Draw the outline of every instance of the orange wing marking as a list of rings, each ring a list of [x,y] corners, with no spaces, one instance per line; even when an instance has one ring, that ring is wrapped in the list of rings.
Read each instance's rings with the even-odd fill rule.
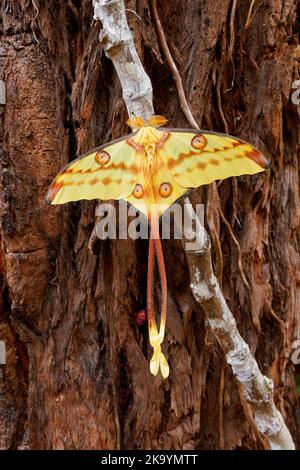
[[[136,150],[136,152],[144,154],[144,147],[141,145],[135,142],[131,139],[127,139],[126,142],[127,144]]]
[[[155,145],[157,150],[161,149],[164,145],[166,141],[170,138],[171,134],[169,132],[165,132],[161,138]]]

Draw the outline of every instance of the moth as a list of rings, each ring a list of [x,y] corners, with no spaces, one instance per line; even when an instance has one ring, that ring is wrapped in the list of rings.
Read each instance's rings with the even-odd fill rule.
[[[167,281],[161,242],[159,235],[159,219],[163,212],[190,189],[232,176],[256,174],[268,169],[268,162],[264,156],[250,144],[232,136],[208,131],[183,129],[173,129],[163,128],[168,121],[162,116],[152,116],[147,122],[135,115],[126,122],[134,131],[129,135],[103,145],[74,160],[56,176],[48,191],[46,199],[50,204],[63,204],[70,201],[99,199],[103,200],[116,199],[123,199],[145,214],[150,225],[148,264],[147,304],[149,340],[154,352],[150,361],[150,372],[156,376],[160,370],[165,379],[169,374],[169,366],[161,348],[164,339],[167,313]],[[156,262],[159,270],[162,294],[160,324],[158,329],[155,317],[154,300],[154,278]]]

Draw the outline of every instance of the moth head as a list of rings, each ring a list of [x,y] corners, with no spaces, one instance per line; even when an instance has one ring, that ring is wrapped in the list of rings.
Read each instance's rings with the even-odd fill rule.
[[[162,127],[166,125],[168,121],[164,116],[160,115],[154,115],[147,121],[147,125],[152,127],[159,128],[157,127]]]
[[[135,115],[132,115],[126,122],[127,125],[133,129],[139,129],[145,126],[146,124],[145,120],[142,118]]]
[[[142,118],[135,115],[132,115],[126,122],[128,126],[135,130],[143,127],[148,126],[156,128],[164,126],[168,121],[164,116],[158,115],[154,115],[149,119],[146,121]]]

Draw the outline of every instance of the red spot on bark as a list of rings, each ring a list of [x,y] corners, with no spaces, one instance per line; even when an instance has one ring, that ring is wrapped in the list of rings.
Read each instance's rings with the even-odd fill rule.
[[[147,317],[147,314],[145,309],[144,309],[135,313],[133,316],[135,322],[138,326],[142,326],[145,322]]]

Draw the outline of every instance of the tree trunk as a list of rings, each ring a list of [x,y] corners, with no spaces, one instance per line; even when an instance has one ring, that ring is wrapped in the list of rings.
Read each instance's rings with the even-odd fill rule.
[[[171,370],[169,380],[151,376],[148,365],[151,352],[145,325],[137,326],[133,314],[146,307],[147,240],[98,240],[92,254],[87,246],[93,229],[95,203],[86,201],[55,208],[44,203],[48,186],[60,168],[87,150],[128,132],[125,123],[127,116],[115,70],[102,52],[98,37],[102,25],[91,24],[93,13],[91,0],[42,2],[3,0],[1,5],[0,76],[7,88],[6,105],[0,108],[1,180],[2,292],[0,338],[6,343],[7,365],[0,365],[0,448],[65,449],[264,449],[266,444],[257,432],[251,413],[224,360],[223,353],[210,331],[203,312],[190,292],[188,269],[180,241],[171,239],[163,242],[169,289],[166,350]],[[297,239],[299,232],[298,153],[300,107],[291,101],[292,81],[299,78],[299,29],[300,11],[296,1],[240,2],[225,0],[176,2],[158,3],[159,13],[171,51],[179,69],[194,116],[202,128],[230,133],[248,140],[262,150],[271,163],[271,169],[263,175],[234,178],[194,191],[192,201],[206,203],[208,225],[213,241],[215,270],[240,331],[259,363],[261,371],[274,380],[276,403],[283,415],[296,443],[300,446],[300,414],[291,355],[295,332],[299,331],[299,257]],[[168,117],[171,127],[187,127],[170,72],[161,53],[147,0],[128,0],[127,16],[135,37],[138,53],[153,83],[155,111]]]

